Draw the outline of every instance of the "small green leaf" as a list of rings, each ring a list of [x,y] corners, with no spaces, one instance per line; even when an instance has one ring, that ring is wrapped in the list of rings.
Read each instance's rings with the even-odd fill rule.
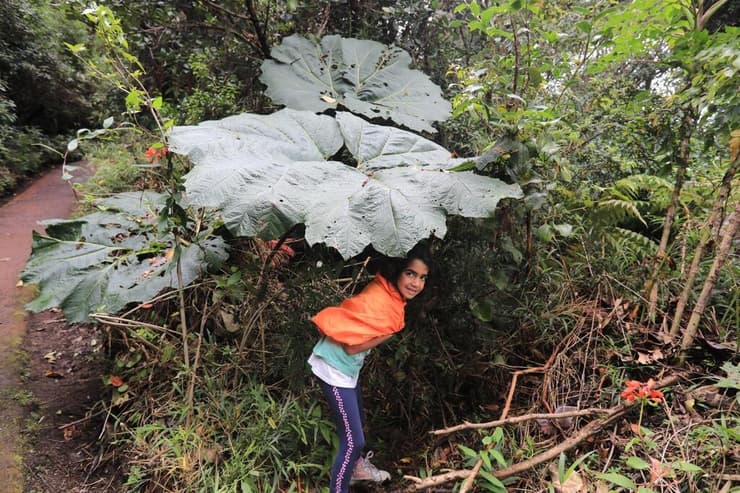
[[[125,99],[126,106],[129,111],[139,111],[143,103],[142,96],[143,93],[139,90],[133,89],[127,95]]]
[[[470,448],[460,444],[458,444],[458,448],[463,452],[465,456],[469,458],[476,459],[478,458],[478,452],[475,451],[471,449]]]
[[[157,110],[161,109],[163,102],[163,100],[161,96],[155,98],[154,99],[151,104],[151,107],[156,110]]]
[[[501,468],[502,467],[507,467],[508,463],[502,453],[497,449],[492,449],[490,452]]]
[[[635,456],[630,456],[632,457],[627,458],[625,462],[628,466],[634,469],[641,470],[650,469],[650,464],[644,460],[640,458]]]
[[[629,478],[623,475],[612,472],[607,473],[598,474],[598,478],[605,480],[622,487],[627,488],[631,490],[636,490],[637,487],[633,481]]]
[[[482,477],[494,487],[496,487],[490,491],[499,491],[504,493],[507,492],[506,486],[497,478],[488,472],[481,470],[479,473],[481,477]]]
[[[567,238],[568,237],[573,233],[573,226],[569,224],[556,224],[552,226],[559,235]]]
[[[463,171],[468,171],[472,170],[476,168],[476,162],[475,160],[472,160],[465,162],[457,166],[451,168],[448,170],[454,172]]]
[[[592,29],[592,24],[586,21],[581,21],[576,24],[577,29],[578,29],[584,33],[590,33]]]
[[[539,226],[535,234],[538,240],[544,243],[549,243],[554,237],[553,228],[548,224],[544,224]]]
[[[490,457],[491,454],[487,451],[481,451],[480,456],[484,466],[485,466],[486,470],[492,470],[493,468]]]
[[[64,42],[65,46],[73,53],[76,54],[86,50],[84,43],[72,44]]]
[[[683,461],[678,461],[674,464],[674,468],[678,469],[685,472],[692,473],[699,473],[704,472],[702,468],[691,463]]]
[[[469,306],[471,311],[476,318],[483,322],[490,322],[493,318],[493,308],[492,304],[490,300],[484,299],[480,300],[472,299],[469,302]]]

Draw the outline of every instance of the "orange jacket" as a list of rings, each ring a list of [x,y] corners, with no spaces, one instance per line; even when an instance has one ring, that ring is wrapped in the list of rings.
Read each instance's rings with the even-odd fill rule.
[[[398,332],[404,328],[405,303],[395,286],[378,273],[371,283],[366,286],[358,295],[346,299],[338,306],[328,307],[320,311],[311,319],[316,325],[321,333],[341,343],[353,345],[366,342],[373,338]]]

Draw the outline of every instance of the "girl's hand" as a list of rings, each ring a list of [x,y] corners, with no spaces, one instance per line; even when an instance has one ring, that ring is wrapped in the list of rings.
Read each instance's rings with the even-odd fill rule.
[[[347,354],[353,355],[361,352],[366,351],[379,345],[391,338],[393,334],[389,334],[387,335],[379,336],[372,339],[366,342],[354,345],[346,344],[341,344]]]

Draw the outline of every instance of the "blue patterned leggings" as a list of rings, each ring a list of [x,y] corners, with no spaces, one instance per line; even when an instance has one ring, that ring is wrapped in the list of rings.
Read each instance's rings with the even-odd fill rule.
[[[339,449],[334,459],[331,471],[330,493],[347,493],[355,464],[360,457],[365,444],[365,439],[363,430],[362,401],[359,388],[343,388],[332,386],[318,379],[324,394],[330,406],[337,429],[339,440]]]

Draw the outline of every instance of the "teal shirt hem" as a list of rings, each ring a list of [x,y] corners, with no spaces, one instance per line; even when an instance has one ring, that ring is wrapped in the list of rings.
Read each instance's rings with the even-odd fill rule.
[[[348,376],[352,378],[357,377],[364,363],[364,360],[369,350],[352,355],[348,354],[342,346],[324,337],[323,336],[313,348],[313,353],[324,359],[329,365]]]

